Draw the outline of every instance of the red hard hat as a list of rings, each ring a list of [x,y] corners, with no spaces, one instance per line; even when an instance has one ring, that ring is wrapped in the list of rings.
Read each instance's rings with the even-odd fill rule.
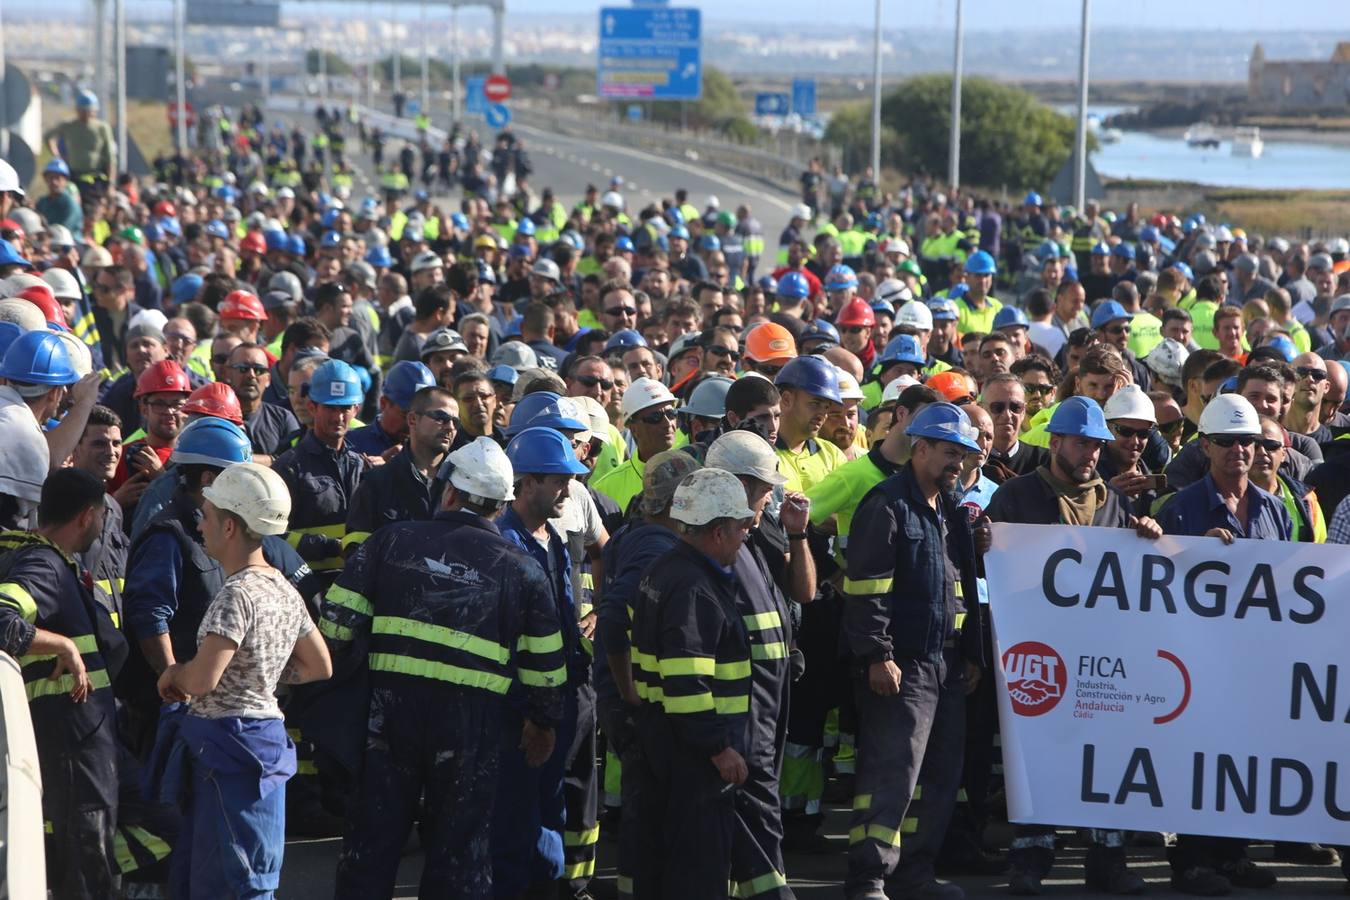
[[[12,232],[16,239],[20,241],[26,240],[26,233],[23,227],[17,221],[7,218],[0,221],[0,231]]]
[[[260,232],[256,231],[250,231],[241,239],[239,247],[241,252],[253,252],[261,255],[265,254],[266,250],[265,240]]]
[[[842,308],[835,321],[836,327],[854,326],[875,327],[875,315],[867,301],[856,297]]]
[[[1168,216],[1163,213],[1158,213],[1152,217],[1151,222],[1155,227],[1162,228],[1166,227],[1168,223]]]
[[[153,211],[155,216],[162,217],[175,218],[177,215],[176,207],[171,201],[165,200],[161,200],[155,204]]]
[[[163,360],[150,366],[137,379],[134,397],[138,398],[152,393],[168,392],[190,394],[192,389],[187,375],[179,364],[172,360]]]
[[[219,318],[226,319],[264,321],[267,317],[263,305],[257,296],[247,291],[237,290],[227,295],[221,303],[218,310]]]
[[[243,426],[242,412],[237,396],[231,387],[223,382],[213,382],[199,388],[191,394],[183,408],[183,412],[189,414],[198,414],[225,419],[237,425]]]
[[[29,301],[41,309],[46,321],[64,326],[68,325],[62,306],[56,299],[50,287],[43,285],[31,285],[19,292],[18,297]]]

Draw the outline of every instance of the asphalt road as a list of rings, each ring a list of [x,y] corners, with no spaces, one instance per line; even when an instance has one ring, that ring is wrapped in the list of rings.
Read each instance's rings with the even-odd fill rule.
[[[830,810],[824,830],[837,852],[816,856],[788,856],[787,866],[790,883],[799,900],[840,900],[845,896],[841,885],[845,871],[847,812],[840,808]],[[288,842],[279,900],[325,900],[333,896],[335,868],[340,839]],[[1311,900],[1345,896],[1346,883],[1338,867],[1309,868],[1272,863],[1281,881],[1272,892],[1236,891],[1234,897],[1278,897],[1282,900]],[[1064,900],[1103,896],[1084,887],[1082,864],[1087,850],[1070,830],[1060,833],[1065,845],[1058,854],[1058,866],[1045,881],[1046,895]],[[1161,848],[1131,848],[1131,868],[1147,880],[1150,894],[1185,897],[1172,891],[1167,883],[1170,873]],[[615,897],[613,868],[617,844],[602,831],[596,879],[590,888],[597,898]],[[1006,878],[956,876],[952,879],[963,887],[971,900],[1007,899]],[[414,847],[404,854],[394,898],[417,898],[422,856]],[[1007,826],[993,826],[986,837],[1006,847],[1010,832]],[[1269,859],[1269,845],[1253,847],[1250,855],[1259,861]]]

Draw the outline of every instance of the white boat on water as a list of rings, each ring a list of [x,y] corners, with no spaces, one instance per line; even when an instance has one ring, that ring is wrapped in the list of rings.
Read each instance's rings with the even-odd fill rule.
[[[1184,132],[1183,137],[1188,146],[1203,148],[1217,148],[1220,144],[1218,133],[1210,123],[1201,122],[1192,125]]]
[[[1241,127],[1235,128],[1231,148],[1232,156],[1256,159],[1262,156],[1264,144],[1258,127]]]
[[[1102,144],[1106,145],[1119,143],[1123,138],[1123,133],[1121,129],[1115,128],[1103,128],[1098,133],[1098,139]]]

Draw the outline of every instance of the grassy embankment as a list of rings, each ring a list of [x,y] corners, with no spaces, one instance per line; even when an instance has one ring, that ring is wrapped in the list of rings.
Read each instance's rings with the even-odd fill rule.
[[[172,137],[169,128],[165,104],[151,101],[127,100],[128,131],[130,139],[136,143],[147,161],[152,161],[160,152],[167,153],[172,150]],[[75,117],[73,107],[57,105],[46,99],[43,108],[43,131],[56,124]],[[36,167],[39,174],[50,157],[43,147]],[[35,177],[32,189],[45,194],[40,175]],[[116,132],[115,111],[110,111],[106,117]]]

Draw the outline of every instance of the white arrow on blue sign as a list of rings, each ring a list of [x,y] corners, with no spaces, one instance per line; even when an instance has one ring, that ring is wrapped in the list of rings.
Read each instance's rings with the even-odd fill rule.
[[[485,113],[486,122],[490,127],[497,128],[503,128],[509,124],[511,120],[511,114],[509,108],[504,104],[496,103],[487,105]]]
[[[787,93],[757,93],[755,100],[755,116],[786,116],[790,110],[790,99]]]

